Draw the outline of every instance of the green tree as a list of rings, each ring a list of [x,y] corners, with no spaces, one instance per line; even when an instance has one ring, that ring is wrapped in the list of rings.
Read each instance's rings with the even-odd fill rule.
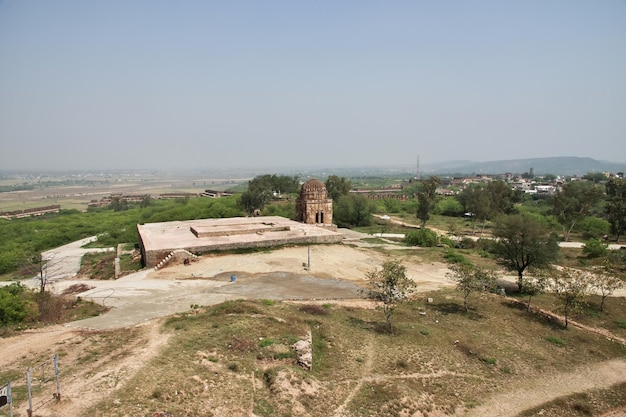
[[[541,275],[526,276],[524,284],[523,292],[528,295],[527,310],[530,311],[531,307],[531,301],[533,297],[545,291],[548,286],[548,277],[544,274],[539,274]]]
[[[152,202],[152,199],[150,195],[148,194],[144,195],[143,195],[139,205],[142,208],[146,208],[150,206]]]
[[[606,256],[608,253],[608,243],[602,241],[598,239],[590,239],[582,246],[582,253],[589,258],[598,258]]]
[[[371,215],[375,208],[374,203],[365,196],[361,195],[349,194],[340,197],[336,204],[334,205],[333,216],[334,222],[341,227],[359,227],[371,225]]]
[[[436,190],[440,183],[438,176],[433,176],[421,182],[421,190],[417,192],[418,207],[416,215],[418,219],[420,219],[422,223],[422,228],[430,218],[430,213],[437,203],[437,197]]]
[[[111,200],[109,207],[113,209],[115,211],[124,211],[129,209],[129,205],[127,200],[122,197],[118,196],[114,196]]]
[[[522,202],[522,196],[519,191],[513,190],[509,185],[502,181],[493,181],[487,184],[472,184],[460,193],[457,197],[458,201],[463,205],[464,209],[472,214],[474,231],[477,221],[481,221],[484,228],[488,220],[491,220],[502,214],[509,214],[513,212],[515,203]]]
[[[454,217],[461,216],[463,213],[463,207],[457,199],[453,197],[445,197],[438,202],[437,208],[437,212],[442,215]]]
[[[609,234],[610,230],[610,223],[605,219],[592,216],[588,216],[583,219],[577,223],[574,230],[581,232],[585,238],[600,238],[605,237]]]
[[[367,273],[367,296],[378,301],[382,302],[382,307],[389,333],[393,331],[392,324],[392,318],[396,311],[398,305],[406,301],[416,288],[415,282],[406,276],[406,267],[402,265],[401,261],[395,260],[388,260],[383,263],[381,270],[373,270]]]
[[[616,241],[618,242],[626,227],[626,180],[613,177],[606,183],[606,203],[605,207],[607,216],[611,227],[611,231],[615,236]]]
[[[271,175],[267,174],[256,177],[249,181],[247,190],[243,192],[238,202],[238,206],[245,211],[248,215],[252,215],[257,210],[263,210],[266,204],[281,194],[296,193],[299,185],[299,179],[296,175],[295,177]]]
[[[562,268],[560,269],[553,269],[551,284],[551,289],[557,299],[558,305],[558,309],[563,312],[565,320],[564,326],[567,330],[570,315],[580,310],[583,302],[589,290],[591,281],[589,272],[568,268]]]
[[[602,200],[603,194],[603,189],[599,186],[589,182],[583,181],[573,181],[564,185],[562,189],[553,196],[550,200],[552,207],[552,212],[556,217],[563,230],[563,237],[565,241],[568,241],[571,232],[578,222],[589,216],[594,206]]]
[[[583,179],[597,184],[603,182],[607,180],[607,176],[604,173],[600,172],[589,172],[583,176]]]
[[[523,275],[525,270],[530,267],[539,269],[547,267],[558,258],[559,248],[555,238],[551,236],[549,228],[542,222],[529,215],[515,214],[500,217],[496,222],[494,229],[494,235],[496,239],[493,245],[493,250],[499,264],[508,270],[518,272],[518,290],[523,291]]]
[[[469,312],[468,299],[471,294],[475,292],[489,291],[494,288],[497,281],[496,275],[492,272],[482,268],[468,264],[458,263],[460,264],[454,264],[449,267],[451,272],[447,274],[448,278],[456,283],[456,288],[463,293],[463,305],[466,312]]]
[[[484,224],[490,216],[490,205],[489,196],[483,184],[471,184],[458,195],[457,198],[464,208],[465,212],[471,213],[474,232],[475,233],[476,222],[479,220]]]
[[[340,177],[336,175],[332,175],[327,178],[325,184],[328,195],[332,200],[336,202],[341,196],[348,195],[352,188],[352,183],[344,177]]]
[[[626,285],[626,276],[623,270],[608,260],[605,260],[604,264],[597,268],[593,275],[592,287],[598,290],[601,296],[600,311],[604,311],[605,302],[606,298],[612,295],[615,291],[625,287]]]

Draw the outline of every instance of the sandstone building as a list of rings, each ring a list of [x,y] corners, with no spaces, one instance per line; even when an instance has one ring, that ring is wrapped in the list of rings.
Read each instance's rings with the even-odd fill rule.
[[[311,179],[303,184],[301,188],[300,195],[296,202],[296,221],[309,224],[328,226],[332,226],[333,210],[332,199],[328,198],[325,184],[317,179]]]
[[[296,202],[297,221],[290,220],[277,216],[245,217],[164,222],[138,225],[139,243],[145,267],[160,267],[178,254],[198,254],[207,252],[247,248],[279,246],[289,244],[302,244],[337,243],[343,241],[343,236],[336,232],[336,227],[332,223],[333,212],[332,199],[327,198],[327,191],[323,182],[313,178],[302,185],[300,195]]]

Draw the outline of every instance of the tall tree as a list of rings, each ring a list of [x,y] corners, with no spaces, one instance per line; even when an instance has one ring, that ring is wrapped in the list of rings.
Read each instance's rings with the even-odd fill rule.
[[[344,177],[340,177],[336,175],[332,175],[327,178],[325,184],[328,195],[333,201],[337,201],[341,196],[346,195],[351,191],[352,187],[352,183]]]
[[[473,226],[473,233],[475,233],[476,223],[480,220],[484,224],[490,216],[490,205],[489,196],[485,188],[484,184],[471,184],[458,195],[458,199],[464,207],[465,212],[470,212]]]
[[[421,182],[421,190],[417,192],[418,206],[416,215],[418,219],[420,219],[422,223],[422,227],[424,227],[426,223],[430,218],[430,213],[437,201],[437,197],[436,190],[440,183],[438,176],[433,176]]]
[[[374,206],[373,202],[363,195],[348,194],[340,197],[334,207],[333,214],[333,218],[337,225],[344,227],[354,226],[357,227],[366,226],[371,223],[371,215],[374,210]]]
[[[517,272],[518,276],[518,290],[523,291],[523,275],[527,268],[545,268],[558,258],[559,245],[551,234],[548,226],[531,216],[527,215],[514,214],[500,217],[496,222],[494,229],[494,235],[496,239],[494,243],[494,252],[500,265],[509,270]]]
[[[268,202],[272,200],[274,196],[283,193],[293,193],[297,192],[299,181],[297,176],[291,177],[265,174],[254,178],[248,182],[248,188],[241,196],[238,202],[239,207],[246,211],[247,215],[251,215],[257,210],[262,210]]]
[[[461,192],[458,197],[459,201],[463,204],[467,211],[472,212],[473,225],[475,230],[476,222],[480,220],[483,222],[483,229],[488,219],[489,221],[500,215],[513,213],[514,208],[514,204],[521,201],[522,197],[520,193],[514,190],[503,181],[493,181],[487,184],[473,184]]]
[[[382,302],[382,306],[387,325],[388,332],[392,333],[392,317],[396,311],[398,305],[407,300],[410,295],[415,291],[416,287],[415,282],[406,276],[406,267],[402,265],[401,261],[395,260],[388,260],[383,263],[381,270],[374,270],[367,273],[367,293],[368,297]]]
[[[593,207],[600,202],[603,196],[603,191],[602,187],[586,181],[572,181],[562,186],[564,187],[551,198],[552,212],[556,217],[563,230],[563,237],[566,242],[569,240],[570,233],[577,223],[591,214]]]
[[[622,179],[613,177],[606,183],[606,213],[611,227],[611,231],[615,236],[616,241],[618,242],[626,227],[626,179]]]

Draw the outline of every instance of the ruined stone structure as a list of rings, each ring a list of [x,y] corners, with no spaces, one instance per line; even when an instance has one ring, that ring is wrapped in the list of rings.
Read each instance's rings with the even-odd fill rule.
[[[137,225],[143,262],[146,267],[161,267],[167,264],[176,264],[193,257],[193,254],[248,248],[261,248],[297,244],[325,244],[340,243],[344,237],[331,228],[297,222],[277,216],[261,217],[206,219],[143,224]]]
[[[332,220],[333,212],[332,199],[328,198],[325,184],[316,179],[311,179],[303,184],[301,188],[300,195],[296,202],[296,221],[302,222],[306,224],[311,224],[328,226],[332,226]]]

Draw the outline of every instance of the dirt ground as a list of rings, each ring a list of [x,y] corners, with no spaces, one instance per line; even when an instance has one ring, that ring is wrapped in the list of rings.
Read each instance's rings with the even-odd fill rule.
[[[77,416],[100,399],[112,393],[135,374],[142,364],[158,354],[160,348],[168,343],[167,336],[160,334],[161,317],[189,310],[191,305],[210,305],[230,299],[249,298],[262,298],[282,300],[332,300],[361,306],[364,302],[359,296],[366,273],[381,265],[386,256],[356,241],[348,244],[326,245],[308,247],[293,247],[254,254],[205,256],[189,265],[173,265],[158,271],[140,271],[115,281],[80,281],[73,279],[61,279],[54,283],[55,290],[61,291],[71,285],[82,282],[94,288],[82,295],[112,307],[111,311],[104,315],[61,326],[26,332],[11,338],[0,339],[0,366],[5,367],[17,358],[36,361],[40,357],[55,351],[58,346],[73,346],[74,352],[60,360],[69,361],[78,356],[88,335],[104,329],[139,329],[139,337],[134,345],[128,346],[121,358],[99,358],[98,363],[107,364],[105,368],[65,378],[62,389],[63,401],[56,405],[51,402],[37,410],[36,415],[43,417]],[[557,375],[555,380],[538,381],[517,392],[504,393],[491,399],[482,407],[473,411],[471,415],[513,416],[521,410],[582,389],[603,387],[626,380],[626,364],[622,361],[613,361],[605,366],[573,371],[565,375]],[[419,291],[429,291],[453,284],[445,277],[448,270],[444,263],[405,263],[408,276],[416,281]],[[310,258],[310,270],[305,268]],[[618,413],[610,417],[625,417]]]

